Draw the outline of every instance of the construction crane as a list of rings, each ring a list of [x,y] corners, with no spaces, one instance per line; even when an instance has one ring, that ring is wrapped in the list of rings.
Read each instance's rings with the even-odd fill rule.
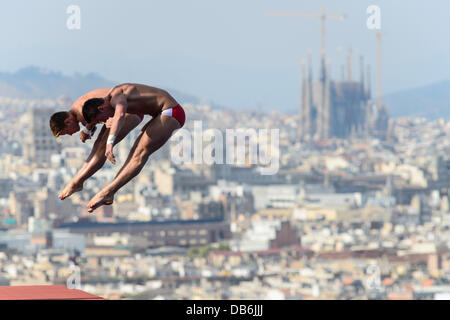
[[[266,13],[267,16],[289,17],[310,18],[316,18],[320,19],[321,23],[321,53],[323,54],[325,51],[325,36],[326,34],[325,23],[327,19],[331,19],[343,21],[347,16],[344,14],[330,14],[326,13],[326,8],[323,6],[321,6],[321,13],[301,13],[279,12],[274,12]]]
[[[377,106],[378,110],[380,110],[382,106],[382,49],[381,44],[382,36],[386,35],[386,33],[384,32],[378,31],[376,32],[377,44],[377,74],[376,78],[377,84]]]
[[[310,18],[320,19],[321,25],[321,40],[320,63],[320,81],[322,85],[320,90],[321,99],[319,100],[324,102],[329,101],[326,95],[330,93],[327,86],[329,86],[329,71],[330,67],[325,58],[325,51],[326,47],[325,45],[326,31],[325,24],[327,19],[331,19],[343,21],[347,15],[341,14],[327,14],[325,6],[320,6],[321,12],[319,13],[304,13],[282,12],[271,12],[264,14],[267,16],[287,17]],[[317,130],[319,134],[327,137],[328,133],[328,110],[329,106],[325,103],[321,103],[317,108],[318,126]],[[312,64],[308,63],[309,67]],[[300,116],[302,119],[302,112]]]

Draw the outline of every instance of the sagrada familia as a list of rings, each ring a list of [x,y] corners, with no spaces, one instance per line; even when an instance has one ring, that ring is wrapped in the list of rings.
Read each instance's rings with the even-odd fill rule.
[[[366,81],[365,77],[363,57],[360,58],[360,78],[358,82],[353,79],[351,51],[349,58],[347,75],[345,76],[345,68],[342,68],[343,79],[337,81],[332,79],[330,73],[330,63],[325,61],[325,55],[322,51],[320,58],[319,80],[313,81],[311,52],[308,54],[306,62],[302,62],[301,78],[299,138],[303,141],[315,142],[319,140],[333,138],[365,137],[372,136],[385,140],[388,128],[388,116],[387,107],[381,102],[381,97],[377,97],[376,102],[371,95],[370,66],[366,67]]]

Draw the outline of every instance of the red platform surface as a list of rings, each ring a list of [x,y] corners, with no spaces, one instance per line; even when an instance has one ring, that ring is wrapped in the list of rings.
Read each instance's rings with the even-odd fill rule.
[[[0,300],[105,300],[98,296],[93,295],[80,290],[74,289],[70,289],[63,285],[44,285],[42,286],[6,286],[4,287],[0,286]]]

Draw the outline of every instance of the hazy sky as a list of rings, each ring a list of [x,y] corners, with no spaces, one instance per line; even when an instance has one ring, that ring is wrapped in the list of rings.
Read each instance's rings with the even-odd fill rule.
[[[118,82],[140,82],[165,88],[172,88],[212,100],[223,105],[238,108],[251,108],[278,109],[296,111],[298,104],[300,73],[300,62],[308,49],[312,50],[315,76],[317,77],[320,34],[318,19],[283,18],[265,16],[265,12],[280,11],[318,13],[322,3],[330,13],[347,13],[346,21],[327,21],[327,55],[330,60],[334,78],[340,78],[340,66],[345,62],[346,52],[336,50],[338,46],[354,46],[357,54],[362,54],[375,72],[375,31],[366,28],[366,8],[373,3],[381,7],[381,30],[387,33],[383,41],[383,91],[387,93],[450,78],[450,40],[448,42],[450,2],[442,0],[388,0],[384,1],[344,0],[305,1],[297,0],[176,0],[126,0],[44,0],[34,1],[17,0],[4,2],[0,11],[1,64],[0,71],[15,71],[30,64],[69,74],[95,72],[108,79]],[[65,10],[73,3],[81,8],[81,30],[69,30],[66,26],[68,15]],[[359,78],[359,60],[355,59],[355,76]]]

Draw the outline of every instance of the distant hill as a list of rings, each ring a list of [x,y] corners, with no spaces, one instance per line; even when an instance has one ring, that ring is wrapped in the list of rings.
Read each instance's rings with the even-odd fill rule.
[[[16,73],[0,73],[0,96],[4,96],[18,98],[56,98],[62,96],[66,96],[73,99],[95,88],[111,87],[116,84],[104,79],[93,73],[84,75],[78,74],[71,76],[64,75],[60,72],[48,71],[32,66],[18,70]]]
[[[108,88],[112,87],[118,83],[107,80],[94,73],[84,74],[75,74],[71,76],[65,75],[59,72],[45,70],[34,66],[30,66],[13,73],[0,72],[0,96],[16,98],[29,98],[33,99],[56,98],[63,96],[69,97],[72,101],[83,94],[91,90],[98,88]],[[168,88],[171,94],[178,100],[182,102],[200,103],[200,99],[194,96],[176,91]]]
[[[85,93],[95,88],[108,88],[118,84],[118,83],[103,78],[99,75],[94,73],[84,74],[77,73],[71,76],[62,74],[61,72],[49,71],[34,66],[30,66],[13,73],[0,72],[0,96],[18,98],[30,98],[34,99],[55,98],[65,96],[73,100]],[[392,93],[384,96],[384,101],[389,105],[389,113],[391,117],[415,116],[425,117],[429,119],[443,118],[450,119],[450,80],[447,80],[420,87],[413,88]],[[185,102],[210,104],[214,108],[225,109],[227,108],[210,101],[169,88],[166,89],[181,103]]]
[[[399,91],[385,96],[383,100],[388,104],[390,117],[418,116],[433,119],[441,118],[450,119],[450,80],[443,81],[420,87]]]

